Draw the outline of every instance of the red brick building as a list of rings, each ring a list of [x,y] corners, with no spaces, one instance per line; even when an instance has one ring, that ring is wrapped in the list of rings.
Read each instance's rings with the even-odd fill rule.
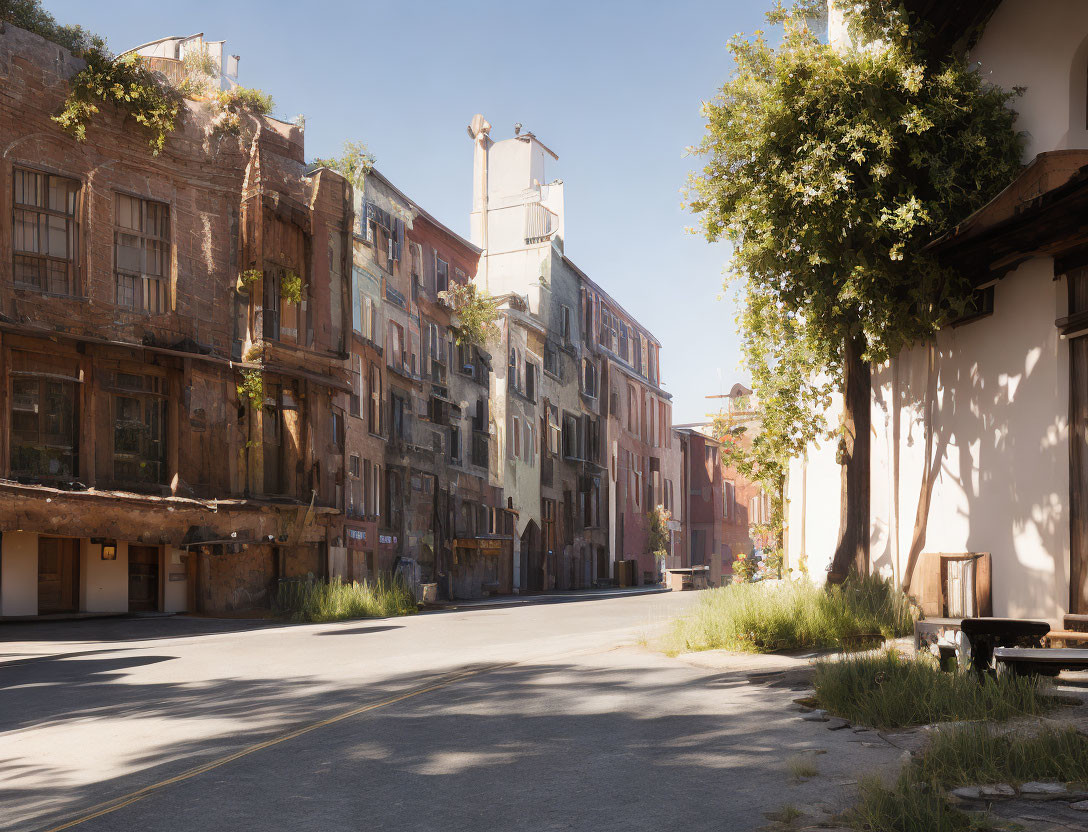
[[[349,186],[332,171],[306,176],[301,130],[268,117],[244,115],[238,133],[212,130],[210,105],[186,100],[179,126],[158,156],[151,156],[142,127],[107,105],[90,122],[85,143],[76,142],[52,121],[82,63],[58,46],[8,24],[0,37],[0,286],[0,616],[76,611],[189,610],[220,611],[266,605],[279,577],[324,573],[340,529],[328,519],[338,513],[343,463],[343,413],[348,403],[346,288],[352,208]]]

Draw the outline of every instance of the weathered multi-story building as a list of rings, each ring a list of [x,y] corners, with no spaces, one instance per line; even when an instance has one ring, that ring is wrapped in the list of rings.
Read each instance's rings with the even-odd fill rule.
[[[348,399],[346,289],[352,209],[349,185],[331,170],[306,175],[302,130],[264,115],[242,114],[237,130],[216,130],[214,102],[185,100],[180,123],[158,156],[151,156],[141,126],[110,107],[102,107],[79,143],[52,121],[82,63],[62,48],[8,24],[0,33],[0,287],[0,612],[4,616],[93,611],[162,610],[226,610],[265,604],[278,577],[324,573],[341,536],[337,521],[343,470],[343,412]]]
[[[353,357],[358,417],[349,420],[349,479],[354,490],[352,516],[348,547],[356,550],[349,574],[357,578],[391,574],[399,557],[418,564],[422,583],[433,583],[444,598],[469,598],[512,589],[510,550],[500,492],[490,485],[491,427],[489,408],[490,356],[468,340],[458,338],[456,316],[443,298],[452,285],[466,285],[475,275],[480,252],[425,211],[376,170],[370,170],[356,199],[352,301],[357,356]]]
[[[664,503],[668,486],[661,474],[661,456],[670,441],[670,396],[659,387],[657,342],[564,254],[563,181],[547,181],[546,170],[558,157],[532,133],[521,133],[519,124],[514,137],[497,142],[490,139],[490,124],[477,115],[469,129],[474,139],[474,186],[471,224],[473,241],[483,249],[477,283],[501,299],[504,325],[500,348],[507,358],[505,370],[496,370],[492,397],[500,430],[500,446],[506,461],[498,477],[509,505],[516,511],[519,541],[518,584],[522,589],[576,588],[615,578],[614,560],[638,560],[641,579],[656,579],[655,559],[649,551],[646,515],[652,506]],[[610,368],[616,385],[638,389],[631,406],[639,418],[621,438],[618,404],[609,405],[607,380]],[[602,328],[602,312],[623,318],[624,348],[605,340],[611,330]],[[636,497],[625,478],[636,469],[635,461],[616,467],[620,453],[636,455],[641,474]],[[623,470],[619,484],[630,507],[616,500],[617,470]],[[607,435],[605,425],[610,416],[614,425]]]
[[[749,448],[760,427],[759,413],[753,402],[752,391],[737,383],[728,394],[710,397],[723,400],[717,415],[721,423],[703,422],[675,426],[674,437],[680,441],[682,480],[680,498],[676,501],[681,507],[683,544],[679,566],[707,566],[710,585],[730,583],[733,573],[733,564],[738,555],[760,559],[764,551],[773,548],[777,544],[769,527],[772,501],[761,485],[726,463],[723,453],[724,443],[736,443]],[[730,434],[716,439],[715,431],[724,427]]]

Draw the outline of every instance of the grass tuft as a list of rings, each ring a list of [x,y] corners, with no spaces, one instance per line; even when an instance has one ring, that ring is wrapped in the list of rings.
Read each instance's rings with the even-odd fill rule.
[[[800,780],[815,777],[819,775],[819,769],[810,757],[803,755],[798,755],[787,759],[787,768],[791,775],[796,780]]]
[[[859,799],[857,805],[847,813],[844,818],[851,828],[865,832],[969,832],[993,828],[984,819],[970,815],[955,808],[939,790],[931,786],[921,785],[902,776],[892,787],[885,786],[880,778],[864,778],[859,784]]]
[[[417,605],[411,590],[401,581],[354,582],[347,583],[338,578],[328,581],[305,581],[280,583],[275,606],[279,611],[297,621],[324,622],[358,618],[403,616],[417,612]]]
[[[1050,695],[1050,685],[1036,677],[1006,675],[998,678],[981,677],[971,674],[942,672],[934,659],[927,656],[907,659],[890,649],[881,653],[822,660],[814,664],[814,685],[817,699],[823,708],[854,723],[886,729],[948,721],[1005,720],[1016,716],[1041,714],[1056,704]]]
[[[913,632],[913,620],[908,599],[890,584],[873,575],[861,578],[855,577],[838,586],[819,587],[806,580],[777,583],[734,584],[704,592],[693,612],[675,621],[666,637],[665,648],[670,654],[713,649],[726,649],[759,652],[806,648],[840,647],[861,644],[874,635],[890,638]]]
[[[1033,781],[1056,781],[1066,783],[1088,783],[1088,737],[1071,728],[1048,728],[1033,736],[1025,736],[1019,732],[996,736],[986,725],[980,724],[938,731],[916,765],[914,779],[924,782],[934,782],[946,788],[968,785],[994,783],[1020,784]]]
[[[995,735],[986,724],[956,727],[938,732],[920,759],[913,761],[890,788],[876,778],[861,781],[858,804],[844,818],[852,828],[866,832],[962,832],[995,828],[984,817],[965,813],[951,805],[942,790],[959,786],[1001,783],[1017,785],[1030,781],[1053,781],[1082,784],[1088,781],[1088,738],[1073,728],[1048,728],[1033,736],[1019,734]]]

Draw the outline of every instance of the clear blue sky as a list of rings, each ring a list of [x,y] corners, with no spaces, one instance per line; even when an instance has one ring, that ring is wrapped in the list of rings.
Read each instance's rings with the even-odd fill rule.
[[[694,219],[682,210],[680,191],[688,171],[699,164],[684,151],[701,137],[700,101],[711,97],[732,69],[725,42],[735,33],[760,28],[770,0],[553,0],[541,3],[515,3],[492,0],[287,3],[282,0],[177,0],[169,4],[129,0],[42,0],[60,22],[80,24],[105,36],[116,52],[162,36],[201,32],[240,56],[240,82],[272,93],[277,117],[306,116],[307,157],[336,154],[345,138],[367,143],[383,173],[450,227],[467,237],[470,205],[472,146],[464,128],[478,111],[493,124],[492,137],[507,138],[518,121],[560,155],[554,172],[566,182],[566,253],[662,341],[662,379],[674,398],[674,422],[700,420],[713,403],[704,398],[742,380],[732,302],[717,300],[728,250],[685,232]]]

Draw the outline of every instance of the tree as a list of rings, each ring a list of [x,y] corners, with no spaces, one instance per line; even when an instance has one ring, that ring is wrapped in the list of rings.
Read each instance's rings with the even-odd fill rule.
[[[839,537],[829,578],[840,581],[852,566],[868,571],[870,363],[883,361],[969,310],[975,300],[971,284],[961,276],[940,266],[923,245],[995,196],[1019,171],[1022,139],[1014,130],[1013,94],[987,85],[957,57],[928,54],[926,28],[895,4],[872,1],[848,8],[854,35],[866,46],[837,48],[821,43],[804,21],[816,3],[774,9],[768,20],[783,27],[782,44],[772,47],[762,32],[729,43],[737,68],[714,100],[703,105],[707,133],[694,152],[706,158],[705,166],[689,181],[688,202],[708,240],[732,242],[731,273],[742,303],[740,317],[745,358],[761,403],[764,442],[752,451],[758,467],[779,467],[818,438],[838,435],[842,498]],[[828,428],[822,415],[832,392],[843,393],[842,424]]]
[[[40,0],[0,0],[0,21],[7,22],[32,32],[69,50],[73,55],[80,56],[97,43],[103,43],[101,39],[81,26],[58,24],[54,17],[43,8]]]
[[[649,523],[648,542],[650,551],[656,560],[663,563],[668,555],[670,538],[668,523],[671,519],[671,513],[662,505],[656,505],[647,515]]]

